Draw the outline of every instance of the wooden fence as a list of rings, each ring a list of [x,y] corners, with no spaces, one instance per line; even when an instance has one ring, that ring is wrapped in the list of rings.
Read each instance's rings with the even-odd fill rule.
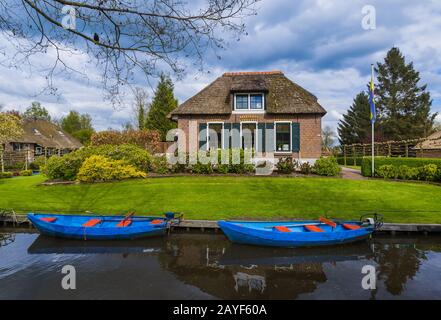
[[[398,141],[374,142],[374,156],[401,157],[438,157],[437,155],[441,156],[441,150],[435,149],[422,149],[421,146],[422,142],[440,140],[439,138],[434,139],[418,139]],[[346,159],[353,158],[353,159],[365,156],[371,156],[372,152],[372,144],[353,144],[351,145],[342,145],[339,157],[344,157],[344,162],[346,165]]]

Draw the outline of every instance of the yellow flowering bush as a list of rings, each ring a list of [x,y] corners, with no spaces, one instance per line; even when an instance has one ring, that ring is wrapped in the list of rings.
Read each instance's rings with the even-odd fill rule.
[[[89,182],[104,181],[119,180],[131,178],[145,178],[147,174],[137,169],[137,168],[123,160],[113,160],[100,155],[93,155],[85,159],[85,160],[80,168],[76,179],[81,182]]]

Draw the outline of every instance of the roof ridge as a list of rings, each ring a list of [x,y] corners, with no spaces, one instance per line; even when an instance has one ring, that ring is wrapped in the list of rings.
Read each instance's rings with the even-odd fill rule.
[[[260,71],[236,72],[227,72],[222,75],[224,76],[230,76],[249,75],[268,75],[283,74],[283,72],[279,70],[274,70],[270,71]]]

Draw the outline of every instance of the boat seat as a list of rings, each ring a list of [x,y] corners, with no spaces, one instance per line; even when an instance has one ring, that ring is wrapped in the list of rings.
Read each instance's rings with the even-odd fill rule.
[[[324,230],[314,225],[305,225],[304,228],[311,232],[324,232]]]
[[[56,221],[58,219],[55,217],[44,217],[39,219],[46,222],[50,222],[51,223]]]
[[[130,219],[124,219],[120,221],[116,226],[117,227],[128,227],[132,222],[132,220]]]
[[[360,226],[352,224],[344,224],[342,225],[345,229],[352,230],[357,230],[361,228]]]
[[[160,224],[164,222],[164,220],[159,219],[155,219],[151,221],[150,224]]]
[[[280,232],[293,232],[290,229],[285,226],[274,226],[274,230],[275,229]]]
[[[101,219],[91,219],[89,220],[82,225],[84,227],[93,227],[100,223],[101,223]]]

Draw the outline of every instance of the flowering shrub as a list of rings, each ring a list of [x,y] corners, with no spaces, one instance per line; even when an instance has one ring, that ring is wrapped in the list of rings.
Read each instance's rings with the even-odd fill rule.
[[[144,178],[147,176],[145,172],[140,171],[136,168],[123,160],[113,160],[100,155],[93,155],[85,160],[79,170],[77,177],[78,181],[85,182],[108,181],[115,180],[119,180],[131,178]]]
[[[32,170],[24,170],[20,171],[20,176],[31,176],[32,174]]]

